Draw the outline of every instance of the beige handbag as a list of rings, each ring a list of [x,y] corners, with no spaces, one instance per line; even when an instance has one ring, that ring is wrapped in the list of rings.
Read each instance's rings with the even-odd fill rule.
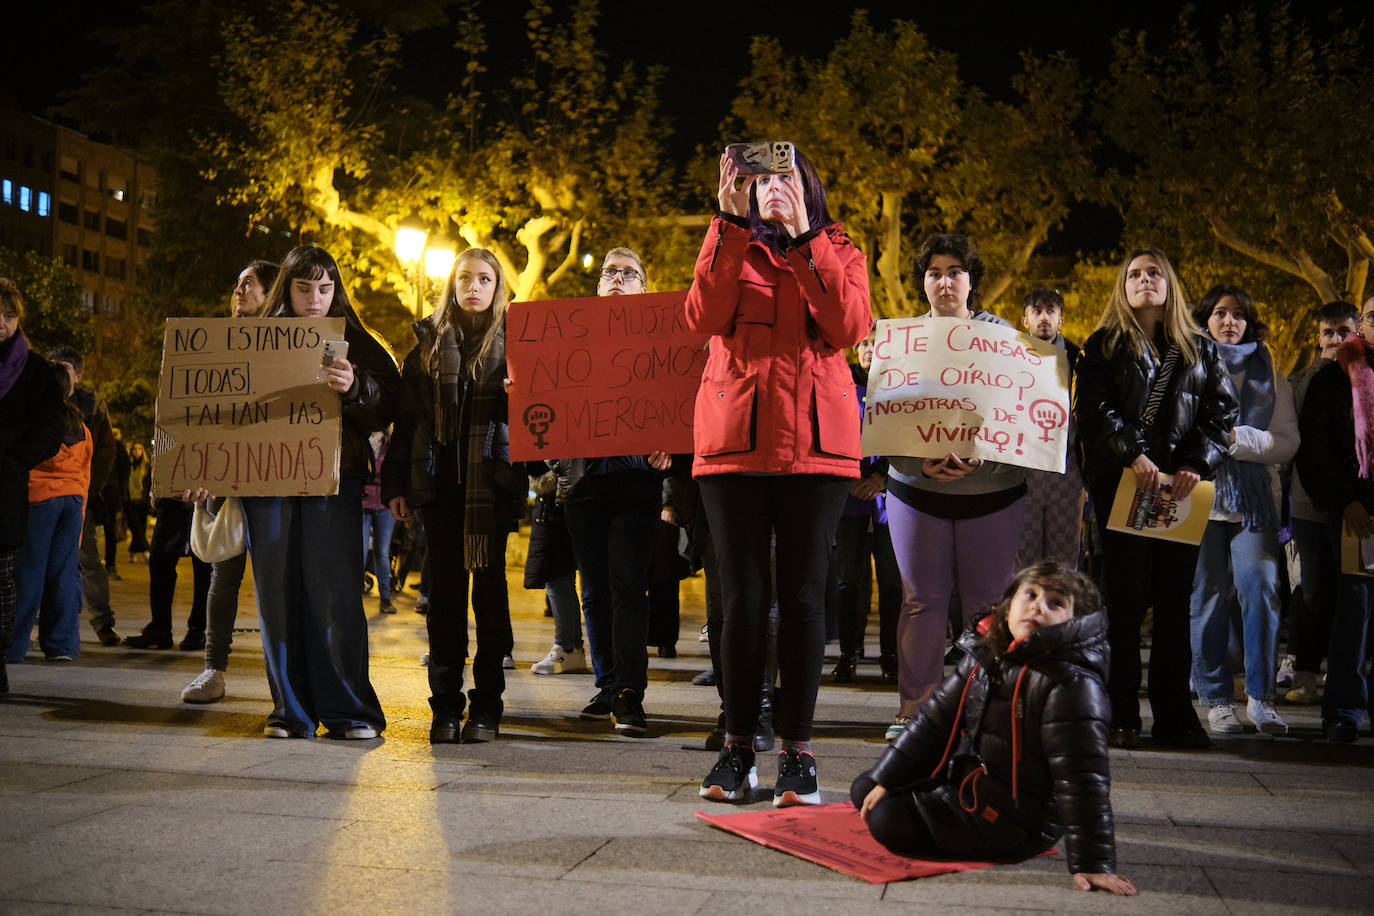
[[[230,559],[243,553],[247,544],[245,519],[238,497],[229,497],[223,500],[217,513],[213,510],[210,499],[199,501],[195,504],[191,530],[191,548],[196,557],[207,563],[215,563]]]

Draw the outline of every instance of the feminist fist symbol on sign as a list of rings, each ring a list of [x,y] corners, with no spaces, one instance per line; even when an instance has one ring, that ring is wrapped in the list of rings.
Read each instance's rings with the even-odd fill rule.
[[[1033,424],[1042,429],[1042,442],[1053,442],[1052,431],[1060,428],[1066,425],[1068,418],[1067,413],[1062,405],[1052,400],[1046,399],[1041,399],[1031,403],[1029,412]]]

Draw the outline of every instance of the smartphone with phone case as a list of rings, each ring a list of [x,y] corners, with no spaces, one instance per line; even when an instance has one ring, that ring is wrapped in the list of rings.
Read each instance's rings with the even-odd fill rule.
[[[725,150],[727,157],[734,163],[740,175],[791,173],[795,168],[795,147],[791,141],[775,140],[728,144]]]
[[[325,367],[332,366],[336,359],[345,359],[348,353],[349,345],[347,340],[325,339],[323,343],[323,350],[321,360],[321,366]],[[321,377],[317,372],[316,381],[320,381]]]

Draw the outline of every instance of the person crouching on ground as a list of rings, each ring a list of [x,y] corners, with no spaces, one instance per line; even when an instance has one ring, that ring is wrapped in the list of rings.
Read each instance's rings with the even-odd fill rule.
[[[1114,873],[1116,866],[1107,743],[1111,706],[1104,686],[1109,656],[1102,600],[1091,579],[1056,562],[1046,561],[1019,571],[994,611],[966,630],[957,643],[965,656],[870,770],[855,778],[850,796],[875,839],[892,852],[905,856],[1007,861],[1043,854],[1064,836],[1068,866],[1078,887],[1129,896],[1137,892],[1130,881]]]

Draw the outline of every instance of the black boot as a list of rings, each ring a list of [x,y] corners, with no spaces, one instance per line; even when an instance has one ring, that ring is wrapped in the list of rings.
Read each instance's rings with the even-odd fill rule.
[[[838,662],[831,674],[832,683],[853,683],[856,676],[857,660],[854,654],[847,652],[842,652]]]
[[[753,742],[753,746],[756,753],[765,753],[773,750],[775,743],[775,738],[772,709],[772,686],[768,683],[761,693],[759,715]]]
[[[887,685],[896,684],[898,680],[898,662],[895,655],[884,654],[880,656],[881,682]]]
[[[493,699],[482,696],[477,690],[469,691],[468,718],[462,729],[462,743],[482,743],[496,740],[499,732],[499,725],[504,707],[503,701],[498,698]]]

